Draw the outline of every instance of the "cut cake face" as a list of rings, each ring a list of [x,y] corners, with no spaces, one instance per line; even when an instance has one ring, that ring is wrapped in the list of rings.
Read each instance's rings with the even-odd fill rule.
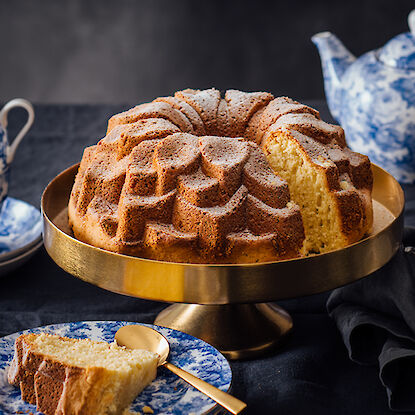
[[[292,197],[300,206],[306,234],[305,251],[309,253],[322,253],[342,248],[359,240],[370,231],[373,221],[373,212],[371,194],[373,180],[370,161],[367,156],[352,152],[346,145],[342,127],[327,124],[312,114],[305,114],[288,114],[280,116],[267,130],[262,141],[262,147],[272,168],[288,182]]]

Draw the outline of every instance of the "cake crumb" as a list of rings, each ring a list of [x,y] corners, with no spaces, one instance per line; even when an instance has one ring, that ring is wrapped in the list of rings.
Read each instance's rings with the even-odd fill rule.
[[[152,408],[148,406],[144,406],[142,409],[144,414],[154,414],[154,412]]]
[[[340,186],[342,190],[348,190],[353,188],[352,184],[351,184],[345,180],[341,180],[343,181],[340,181]]]

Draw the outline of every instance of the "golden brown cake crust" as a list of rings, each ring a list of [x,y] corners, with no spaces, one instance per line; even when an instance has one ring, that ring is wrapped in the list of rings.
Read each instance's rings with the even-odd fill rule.
[[[297,205],[291,203],[287,183],[270,170],[269,163],[255,144],[243,145],[237,136],[259,144],[268,158],[268,149],[276,134],[281,134],[296,142],[304,155],[316,168],[324,171],[327,189],[334,200],[342,226],[340,238],[346,244],[357,240],[370,230],[372,222],[371,190],[372,175],[368,158],[347,149],[343,128],[323,122],[317,110],[286,97],[274,98],[271,94],[263,92],[247,93],[234,90],[226,91],[223,98],[218,90],[212,88],[207,90],[186,89],[175,93],[174,97],[162,97],[114,116],[109,120],[107,136],[96,145],[85,150],[69,202],[69,217],[75,236],[81,240],[104,249],[155,259],[179,262],[256,262],[276,260],[301,255],[304,236]]]
[[[101,200],[112,200],[106,182],[94,180],[94,194],[85,211],[84,199],[80,195],[69,207],[70,218],[77,238],[114,251],[156,259],[166,259],[174,261],[205,262],[249,261],[256,256],[264,260],[293,257],[299,255],[304,237],[300,212],[297,206],[289,204],[290,198],[287,184],[272,171],[258,145],[240,139],[211,136],[197,137],[191,134],[175,133],[162,140],[145,140],[134,148],[130,154],[128,166],[109,162],[107,176],[110,182],[114,183],[113,177],[125,177],[120,194],[115,216]],[[89,167],[81,166],[76,182],[87,183]],[[245,240],[256,240],[255,249],[250,250]],[[91,161],[87,152],[85,162],[90,163],[95,173],[95,161]],[[103,151],[97,151],[101,165]],[[83,185],[76,183],[74,192]],[[121,168],[117,173],[109,167]],[[109,156],[115,158],[113,152],[109,152]],[[263,245],[263,254],[258,248]],[[238,249],[239,243],[244,249]],[[285,232],[288,225],[290,232]],[[116,223],[111,226],[112,219]]]
[[[189,120],[192,124],[194,134],[200,136],[206,133],[204,124],[200,116],[196,110],[190,105],[185,101],[179,99],[175,97],[160,97],[153,102],[157,102],[161,101],[170,104],[174,108],[182,112]]]
[[[37,409],[46,415],[67,414],[88,415],[96,407],[99,396],[91,396],[92,385],[96,386],[102,379],[102,369],[94,367],[83,369],[62,364],[36,352],[31,345],[36,334],[20,335],[15,341],[15,354],[7,376],[10,384],[20,387],[22,400],[37,406]],[[98,389],[94,387],[95,392]]]
[[[174,108],[166,102],[152,102],[137,106],[125,112],[115,115],[109,120],[108,124],[107,135],[115,126],[119,125],[132,123],[142,119],[153,118],[163,118],[168,120],[175,125],[182,131],[189,132],[193,132],[193,126],[186,116],[180,111]]]
[[[217,128],[217,111],[221,99],[219,91],[213,88],[206,90],[198,90],[188,89],[181,91],[175,92],[175,98],[185,102],[191,106],[197,111],[205,126],[205,135],[215,135]]]
[[[302,104],[287,97],[277,97],[270,102],[261,112],[257,117],[251,119],[251,121],[248,125],[246,133],[247,138],[254,141],[258,144],[261,143],[264,135],[270,126],[277,122],[280,117],[286,114],[299,113],[308,113],[313,114],[316,118],[320,118],[318,111],[312,108]]]

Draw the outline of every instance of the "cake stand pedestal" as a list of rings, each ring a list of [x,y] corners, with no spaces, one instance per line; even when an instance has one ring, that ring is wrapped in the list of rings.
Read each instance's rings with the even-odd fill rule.
[[[229,359],[239,359],[259,355],[271,348],[278,345],[283,338],[293,327],[292,319],[287,312],[273,303],[264,303],[260,304],[235,304],[221,305],[175,304],[166,308],[156,317],[155,324],[180,330],[199,338],[213,345]]]
[[[42,208],[44,224],[44,245],[51,258],[64,270],[85,281],[114,292],[145,299],[175,303],[164,310],[157,316],[155,323],[191,334],[206,341],[216,347],[228,358],[237,359],[257,356],[276,346],[293,327],[291,316],[271,302],[279,300],[320,293],[349,283],[371,274],[388,262],[398,249],[402,238],[404,198],[402,189],[393,177],[376,165],[372,165],[374,176],[373,200],[374,206],[374,225],[372,233],[360,241],[345,248],[323,254],[275,262],[254,264],[190,264],[156,261],[114,253],[84,243],[74,238],[68,224],[67,207],[78,164],[59,174],[46,188],[42,198]]]

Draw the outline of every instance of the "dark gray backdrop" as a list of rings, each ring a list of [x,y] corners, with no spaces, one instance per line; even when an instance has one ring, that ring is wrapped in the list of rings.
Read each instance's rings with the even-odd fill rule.
[[[21,95],[37,102],[130,103],[144,101],[188,87],[203,88],[214,86],[220,89],[265,90],[278,95],[288,95],[298,99],[320,98],[324,96],[319,58],[310,38],[316,32],[327,30],[337,33],[352,52],[358,55],[383,44],[394,35],[408,30],[406,19],[409,11],[415,7],[415,1],[392,0],[296,1],[254,1],[137,0],[0,0],[0,102]]]

